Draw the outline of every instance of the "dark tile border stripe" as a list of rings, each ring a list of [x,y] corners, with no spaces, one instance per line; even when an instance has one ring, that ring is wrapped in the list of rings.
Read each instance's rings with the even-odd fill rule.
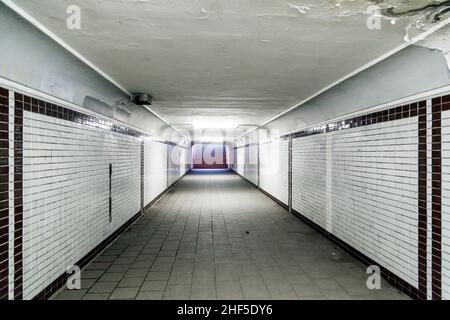
[[[428,161],[427,158],[427,107],[426,102],[421,102],[419,105],[418,118],[418,287],[420,299],[427,300],[427,231],[428,227],[427,214],[427,170]]]
[[[30,107],[31,98],[22,96],[21,94],[15,93],[14,124],[14,299],[21,300],[23,299],[23,115],[25,106]]]
[[[441,198],[442,188],[442,132],[441,128],[442,116],[442,98],[440,97],[432,100],[432,183],[432,195],[432,214],[431,218],[432,224],[432,280],[432,300],[442,300],[442,255],[441,251],[442,243],[442,202]]]
[[[44,100],[41,100],[25,95],[18,94],[23,98],[23,110],[26,111],[43,115],[72,122],[91,127],[103,129],[133,137],[139,138],[148,137],[152,137],[152,136],[144,132],[100,118],[90,115],[65,107],[48,102]],[[153,140],[168,145],[179,146],[177,147],[188,149],[187,147],[178,144],[170,141],[166,141],[158,139]]]
[[[326,133],[370,125],[387,122],[394,121],[417,116],[418,114],[418,102],[409,104],[367,114],[353,117],[348,119],[326,124],[303,130],[290,134],[282,136],[281,139],[289,139],[290,136],[293,139],[313,135]]]
[[[9,141],[9,90],[0,87],[0,300],[8,300],[9,282],[8,276],[9,274],[9,210],[9,150],[10,146]]]

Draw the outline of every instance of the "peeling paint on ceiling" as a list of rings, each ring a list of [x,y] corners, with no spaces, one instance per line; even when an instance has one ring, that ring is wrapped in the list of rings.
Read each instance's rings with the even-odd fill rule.
[[[432,49],[441,51],[446,59],[449,71],[450,71],[450,40],[449,42],[450,36],[450,26],[447,26],[429,37],[425,40],[416,44],[418,45]]]
[[[285,2],[277,0],[98,0],[15,0],[14,2],[131,92],[145,92],[154,95],[153,109],[170,122],[181,128],[194,122],[233,122],[243,126],[252,126],[264,122],[352,72],[404,43],[405,32],[409,38],[448,16],[449,1],[415,0],[290,0]],[[70,30],[66,27],[67,7],[75,4],[81,7],[82,30]],[[382,22],[379,30],[367,29],[368,6],[376,4],[380,9]]]

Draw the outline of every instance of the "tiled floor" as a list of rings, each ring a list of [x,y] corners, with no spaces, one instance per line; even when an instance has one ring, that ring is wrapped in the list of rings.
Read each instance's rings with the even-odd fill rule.
[[[381,290],[368,290],[366,286],[367,275],[364,266],[346,254],[327,239],[279,206],[237,175],[236,174],[190,174],[180,181],[173,190],[153,207],[132,227],[82,271],[82,290],[73,291],[63,290],[54,299],[373,299],[408,299],[384,281]]]

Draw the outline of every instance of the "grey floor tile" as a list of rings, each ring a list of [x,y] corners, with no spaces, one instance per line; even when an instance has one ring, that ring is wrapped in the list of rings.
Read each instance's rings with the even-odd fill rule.
[[[203,289],[215,289],[216,287],[216,282],[214,278],[205,278],[201,279],[194,279],[191,284],[191,288],[200,290]]]
[[[307,285],[307,284],[311,285],[313,284],[313,280],[308,276],[305,274],[301,274],[297,275],[286,275],[285,277],[290,284],[295,285]]]
[[[82,271],[83,287],[89,289],[70,293],[63,291],[51,298],[90,299],[206,299],[212,297],[224,299],[408,299],[383,280],[382,290],[374,292],[367,289],[365,267],[314,230],[293,216],[257,190],[234,175],[188,175],[158,202],[126,232]]]
[[[71,290],[65,289],[61,291],[58,294],[51,298],[54,300],[79,300],[83,298],[83,297],[87,292],[87,290]]]
[[[164,293],[163,291],[152,291],[144,292],[140,291],[137,296],[136,299],[137,300],[162,300]]]
[[[106,272],[96,281],[101,282],[118,282],[124,277],[125,273]]]
[[[340,291],[344,292],[345,291],[343,287],[335,280],[331,278],[329,279],[321,279],[313,280],[313,283],[322,290],[327,290]]]
[[[190,291],[190,286],[186,285],[168,285],[166,288],[163,299],[170,300],[184,300],[189,299]]]
[[[270,300],[271,298],[270,294],[265,285],[242,285],[242,290],[244,298],[244,299],[251,300]]]
[[[84,295],[82,299],[85,300],[108,300],[110,295],[112,295],[109,293],[89,293],[85,295]]]
[[[146,280],[161,280],[166,281],[169,279],[170,273],[171,272],[166,272],[150,271],[147,275]]]
[[[155,280],[153,281],[144,281],[140,289],[140,291],[146,292],[153,291],[164,291],[166,287],[167,283],[167,281],[162,280]]]
[[[144,281],[144,278],[142,277],[125,277],[119,282],[118,287],[121,288],[125,288],[140,287]]]
[[[320,289],[315,285],[293,285],[292,287],[296,294],[299,298],[315,297],[319,297],[323,295]]]
[[[96,282],[89,290],[88,292],[91,293],[110,293],[114,291],[118,284],[118,282]]]
[[[122,265],[118,264],[112,264],[107,270],[107,272],[120,273],[122,273],[126,272],[130,269],[130,265],[126,264]]]
[[[105,271],[106,270],[82,270],[81,273],[81,278],[84,279],[97,279],[101,277]]]
[[[150,270],[151,271],[168,272],[172,270],[173,263],[157,263],[155,262],[152,266]]]
[[[125,277],[139,277],[143,279],[146,277],[149,271],[150,270],[144,269],[130,269],[125,273]]]
[[[205,289],[196,289],[192,288],[191,290],[190,299],[197,300],[213,300],[217,299],[216,289],[215,288]]]
[[[112,293],[109,298],[111,300],[128,300],[135,299],[138,293],[139,289],[137,288],[116,288]]]
[[[81,279],[81,289],[88,289],[92,287],[97,280],[95,279]]]

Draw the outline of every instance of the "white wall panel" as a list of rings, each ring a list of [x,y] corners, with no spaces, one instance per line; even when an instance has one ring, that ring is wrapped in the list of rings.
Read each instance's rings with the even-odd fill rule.
[[[73,122],[57,119],[34,113],[24,112],[24,129],[23,222],[23,278],[24,298],[29,299],[41,291],[61,274],[65,273],[67,268],[79,260],[140,210],[140,141],[132,137],[97,128],[83,126]],[[113,200],[112,211],[112,222],[109,221],[109,163],[113,164],[112,187]]]
[[[246,152],[245,167],[245,171],[244,175],[247,180],[251,182],[255,185],[257,186],[258,184],[258,145],[254,144],[252,144],[245,147]]]
[[[417,180],[418,128],[417,117],[405,119],[299,138],[293,140],[293,209],[307,217],[350,245],[382,265],[398,276],[412,285],[417,287],[417,248],[418,238],[417,205],[418,201]]]
[[[167,144],[161,142],[146,138],[144,144],[145,155],[144,160],[144,206],[148,205],[152,201],[167,188],[167,152],[168,148]]]
[[[246,164],[245,148],[243,147],[238,147],[236,151],[237,158],[236,165],[236,172],[242,176],[246,175],[245,174],[245,162]]]
[[[288,206],[288,193],[289,149],[288,151],[289,143],[288,139],[283,141],[276,141],[260,144],[259,153],[260,151],[260,178],[259,176],[260,184],[260,188]]]
[[[181,148],[177,146],[169,145],[168,151],[169,153],[169,162],[168,160],[169,166],[168,170],[169,182],[169,187],[173,184],[179,179],[180,175],[180,155],[182,148]]]

